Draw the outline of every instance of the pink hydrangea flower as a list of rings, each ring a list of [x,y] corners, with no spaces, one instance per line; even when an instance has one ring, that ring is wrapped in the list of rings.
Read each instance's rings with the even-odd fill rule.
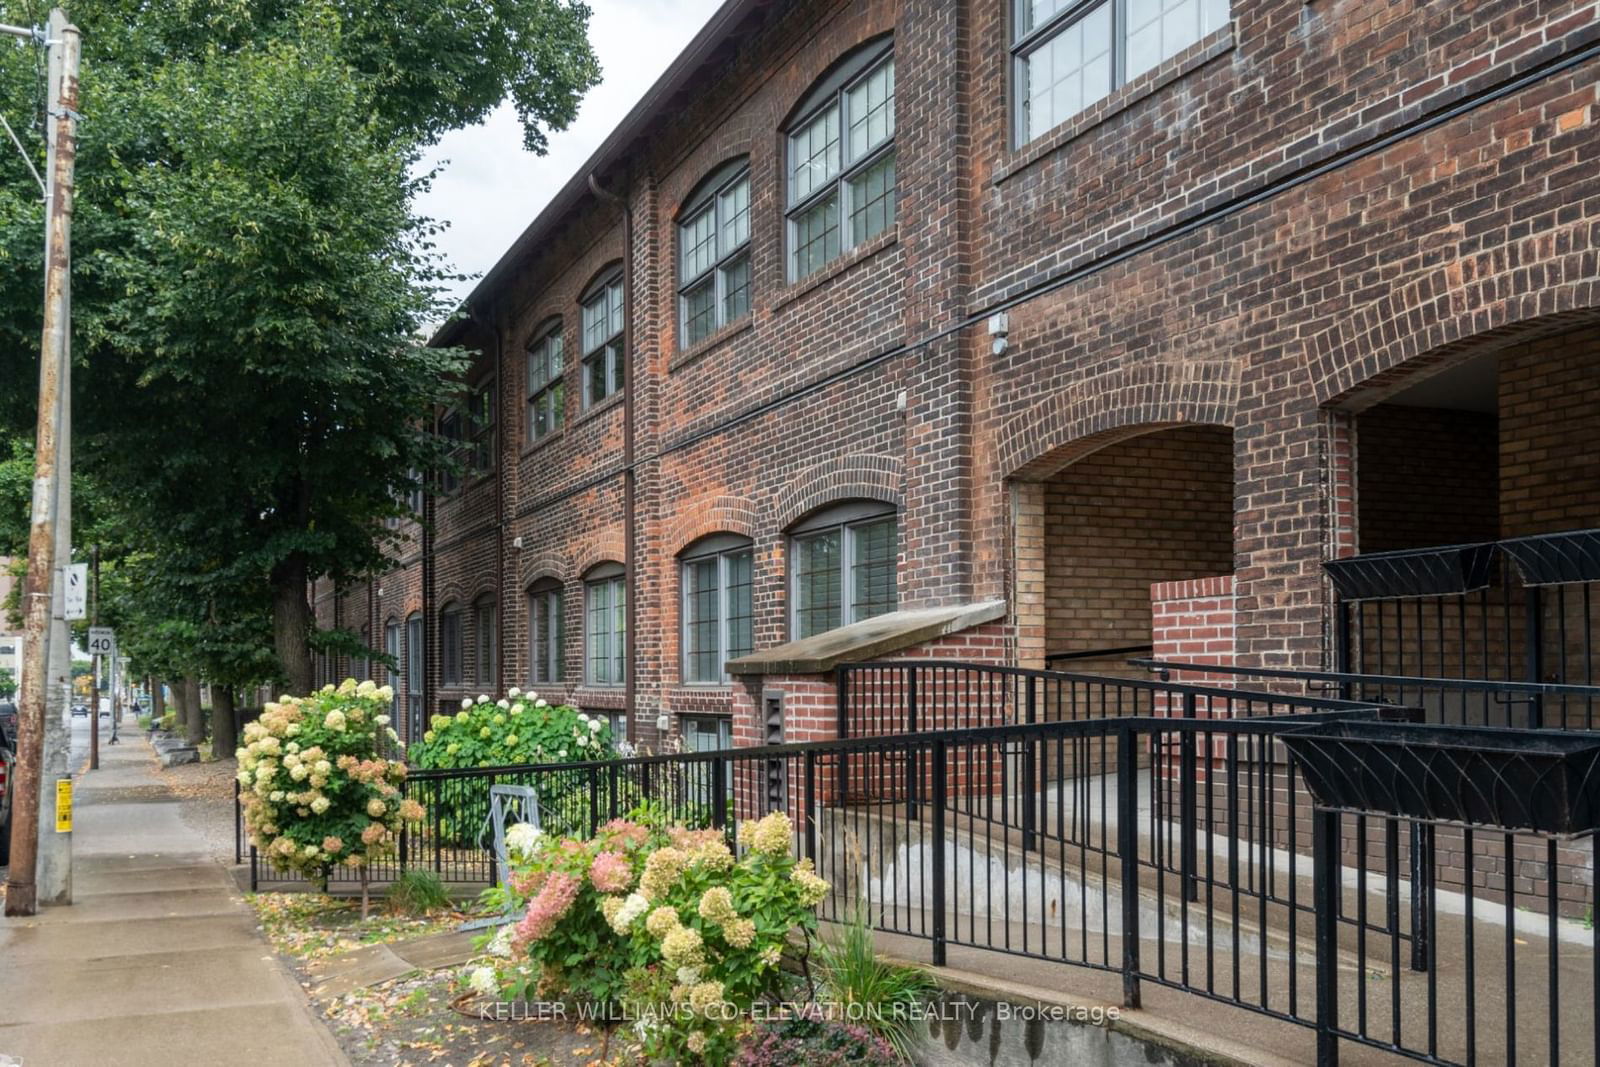
[[[627,890],[632,883],[632,870],[627,860],[621,853],[612,851],[602,851],[595,858],[590,869],[590,879],[597,890],[604,893],[615,893]]]
[[[558,871],[551,873],[538,893],[530,902],[525,915],[515,928],[514,941],[523,946],[539,940],[546,936],[569,910],[577,897],[581,884],[578,878],[565,872]]]

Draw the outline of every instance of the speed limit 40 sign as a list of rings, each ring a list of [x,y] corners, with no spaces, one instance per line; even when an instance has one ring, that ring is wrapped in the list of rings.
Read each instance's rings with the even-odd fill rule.
[[[114,629],[110,627],[90,627],[88,641],[88,650],[91,655],[100,655],[109,656],[115,653],[115,640]]]

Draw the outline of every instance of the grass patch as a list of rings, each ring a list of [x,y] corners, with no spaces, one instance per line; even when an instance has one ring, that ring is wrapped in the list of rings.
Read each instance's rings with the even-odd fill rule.
[[[910,1009],[927,1001],[935,992],[938,984],[922,969],[891,963],[880,958],[876,951],[864,901],[857,901],[835,941],[821,941],[816,952],[820,979],[826,993],[838,1002],[865,1007],[860,1025],[888,1043],[903,1062],[911,1062],[920,1030]]]
[[[441,879],[432,871],[410,871],[403,874],[391,884],[386,894],[387,907],[391,913],[416,917],[424,917],[435,911],[449,909],[451,902],[450,896]]]

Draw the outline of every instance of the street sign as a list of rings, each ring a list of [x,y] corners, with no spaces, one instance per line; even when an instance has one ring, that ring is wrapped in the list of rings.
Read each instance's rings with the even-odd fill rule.
[[[88,563],[68,564],[65,570],[65,619],[69,621],[87,619]]]
[[[92,655],[114,655],[116,647],[114,629],[110,627],[91,627],[89,631],[87,651]]]

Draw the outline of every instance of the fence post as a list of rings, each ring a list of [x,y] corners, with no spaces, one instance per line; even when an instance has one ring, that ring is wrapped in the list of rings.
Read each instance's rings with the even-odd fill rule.
[[[1198,804],[1197,795],[1197,758],[1195,750],[1201,735],[1196,728],[1179,734],[1182,741],[1180,755],[1180,859],[1184,898],[1189,901],[1199,901],[1197,869]],[[1184,694],[1183,718],[1192,724],[1197,719],[1197,703],[1195,693],[1189,692]]]
[[[907,820],[914,821],[918,820],[919,764],[919,749],[912,748],[906,751],[906,778]],[[906,734],[913,737],[919,730],[917,670],[913,665],[905,668],[905,690]]]
[[[258,873],[258,854],[256,846],[253,843],[250,847],[250,887],[252,892],[256,892],[259,886]]]
[[[1341,598],[1336,602],[1337,621],[1335,629],[1335,657],[1336,671],[1343,674],[1353,673],[1351,669],[1352,646],[1352,602]],[[1351,700],[1351,685],[1347,680],[1340,684],[1341,699]]]
[[[617,761],[608,761],[608,818],[617,819],[620,814],[619,809],[620,787],[620,768]]]
[[[599,824],[599,782],[598,769],[592,765],[587,770],[589,801],[589,831],[591,838],[597,833]]]
[[[809,749],[805,752],[804,767],[804,803],[805,807],[803,827],[805,838],[805,855],[815,866],[817,829],[816,822],[816,752]]]
[[[242,808],[241,801],[241,785],[236,777],[234,783],[234,794],[235,866],[243,862]]]
[[[1527,680],[1536,683],[1543,682],[1544,664],[1542,630],[1542,603],[1541,586],[1529,585],[1526,589],[1526,646]],[[1535,692],[1530,694],[1529,709],[1530,718],[1529,727],[1535,729],[1544,728],[1544,703],[1542,694]]]
[[[1022,848],[1024,852],[1038,850],[1036,816],[1037,768],[1036,763],[1035,738],[1030,734],[1024,736],[1022,743],[1021,794],[1022,836]],[[1037,721],[1037,678],[1029,674],[1026,678],[1025,722],[1031,725]]]
[[[1434,824],[1412,821],[1410,832],[1411,904],[1411,927],[1412,937],[1411,970],[1422,972],[1429,970],[1434,916],[1434,859],[1435,855]]]
[[[1136,777],[1136,739],[1132,728],[1124,726],[1117,730],[1117,833],[1120,864],[1123,962],[1122,967],[1124,1008],[1139,1009],[1141,998],[1139,977],[1140,965],[1139,898],[1137,803],[1138,791]]]
[[[1315,972],[1317,1019],[1317,1064],[1321,1067],[1337,1067],[1339,1054],[1336,1030],[1338,1011],[1338,924],[1341,899],[1340,876],[1340,818],[1337,812],[1318,809],[1313,811],[1313,893],[1315,916]]]
[[[402,821],[398,844],[400,873],[405,874],[409,853],[409,826]],[[409,784],[408,779],[402,779],[400,783],[400,796],[402,801],[408,796]]]
[[[946,743],[942,737],[934,741],[932,759],[932,912],[932,963],[936,966],[945,966],[946,958],[945,826],[947,801],[946,764]]]
[[[723,757],[712,758],[710,763],[711,775],[711,811],[712,827],[719,829],[725,828],[727,813],[727,794],[725,778],[726,765]]]
[[[836,736],[842,740],[849,738],[848,707],[848,692],[850,673],[847,666],[841,665],[836,668],[836,683],[837,719]],[[836,769],[836,805],[841,808],[845,805],[846,787],[845,782],[848,769],[848,756],[840,754],[839,763]]]

